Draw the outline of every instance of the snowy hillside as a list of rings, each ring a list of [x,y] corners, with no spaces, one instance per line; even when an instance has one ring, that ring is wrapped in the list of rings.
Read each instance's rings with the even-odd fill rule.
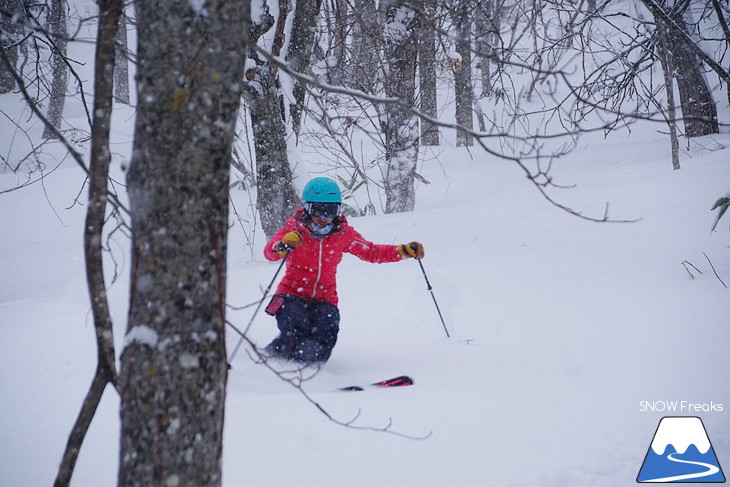
[[[424,267],[451,336],[447,338],[417,261],[373,265],[345,256],[338,273],[341,319],[339,340],[329,363],[298,390],[255,361],[246,347],[234,358],[229,375],[223,459],[223,486],[374,487],[514,486],[519,487],[632,487],[662,416],[700,416],[726,478],[730,472],[730,288],[730,249],[729,213],[712,233],[714,201],[730,192],[730,128],[723,126],[719,135],[682,142],[681,170],[672,170],[666,125],[637,122],[628,134],[617,129],[605,139],[597,133],[581,136],[574,151],[553,161],[554,188],[549,193],[556,201],[588,217],[613,221],[599,224],[570,214],[549,203],[516,166],[476,149],[454,148],[454,131],[442,129],[442,148],[424,148],[418,172],[431,184],[418,183],[415,212],[350,218],[350,223],[370,241],[397,244],[417,240],[425,245]],[[85,177],[58,143],[35,148],[42,130],[17,95],[0,96],[0,156],[14,162],[40,149],[45,177],[21,189],[26,174],[0,173],[0,487],[39,487],[52,485],[70,431],[93,376],[97,353],[86,283],[82,244],[86,194]],[[239,221],[250,216],[252,196],[238,187],[232,191],[228,269],[228,319],[240,329],[247,328],[256,302],[278,268],[262,256],[263,232]],[[73,487],[116,486],[120,426],[117,394],[108,388],[82,448],[72,482]],[[126,327],[130,269],[129,242],[122,231],[108,240],[107,279],[118,354]],[[111,144],[114,180],[123,183],[134,129],[134,110],[116,105]],[[319,147],[319,135],[290,154],[299,182],[332,166],[332,147]],[[340,387],[369,383],[403,374],[414,377],[413,387],[343,392]],[[261,312],[251,325],[249,339],[263,347],[276,335],[275,320]],[[87,127],[85,111],[77,99],[69,95],[64,115],[68,127]],[[93,41],[70,44],[72,58],[88,61],[93,57]],[[453,90],[442,87],[444,123],[453,124]],[[86,0],[75,3],[78,18],[93,19],[98,6]],[[723,86],[717,97],[720,121],[730,119]],[[93,62],[76,68],[90,90]],[[92,21],[82,24],[79,39],[94,39]],[[521,109],[540,113],[538,96]],[[228,328],[228,351],[239,341],[236,332]],[[514,75],[516,93],[530,74]],[[536,126],[560,125],[550,114]],[[363,161],[375,161],[380,154],[362,154]],[[369,177],[378,178],[378,168],[371,167]]]
[[[417,212],[352,219],[351,223],[368,238],[379,243],[423,242],[427,251],[423,263],[453,338],[446,337],[418,265],[412,261],[374,266],[346,256],[339,271],[342,320],[340,338],[330,363],[304,386],[308,395],[336,419],[361,429],[389,427],[394,434],[343,427],[330,421],[298,392],[241,352],[234,360],[230,374],[225,435],[224,485],[373,486],[516,485],[553,486],[632,486],[659,420],[666,412],[641,410],[640,401],[681,401],[723,404],[722,412],[675,411],[674,415],[701,415],[721,465],[730,463],[730,393],[727,387],[730,297],[702,253],[706,254],[726,284],[730,284],[730,234],[725,221],[713,235],[711,205],[730,188],[730,135],[703,139],[684,155],[680,172],[670,169],[667,140],[649,128],[630,137],[585,141],[555,168],[558,183],[577,187],[556,191],[553,196],[576,210],[601,218],[608,204],[610,218],[637,222],[596,224],[577,218],[550,206],[511,164],[447,148],[421,170],[431,184],[419,187]],[[83,272],[82,245],[83,206],[76,201],[84,179],[79,169],[64,165],[41,183],[0,196],[0,268],[4,269],[0,289],[0,388],[4,397],[0,465],[0,485],[25,487],[51,485],[69,431],[92,376],[96,353]],[[73,485],[89,487],[115,484],[118,443],[117,399],[109,389],[82,450]],[[239,227],[232,227],[229,266],[229,303],[238,307],[256,300],[277,268],[260,255],[261,242],[257,241],[252,258]],[[122,236],[111,242],[120,277],[110,290],[118,341],[125,327],[128,257]],[[414,387],[345,393],[340,388],[406,373],[416,379]],[[252,325],[251,338],[262,346],[275,334],[274,320],[262,313]],[[231,321],[244,328],[253,308],[228,312]],[[2,189],[16,185],[15,175],[0,175]],[[247,197],[240,191],[233,193],[237,205],[245,208]],[[229,350],[238,337],[231,331]]]

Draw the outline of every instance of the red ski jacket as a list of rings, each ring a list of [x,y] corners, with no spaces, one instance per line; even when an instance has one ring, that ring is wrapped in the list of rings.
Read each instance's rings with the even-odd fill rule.
[[[338,306],[338,299],[336,285],[336,271],[345,251],[367,262],[380,263],[400,261],[402,258],[395,245],[380,245],[367,241],[353,228],[349,226],[344,216],[339,216],[333,231],[324,237],[309,231],[306,212],[300,208],[293,215],[264,248],[264,256],[272,262],[284,258],[275,251],[275,247],[285,234],[291,231],[299,231],[303,238],[301,246],[291,251],[286,263],[286,272],[276,291],[277,294],[288,294],[311,300],[322,300]]]

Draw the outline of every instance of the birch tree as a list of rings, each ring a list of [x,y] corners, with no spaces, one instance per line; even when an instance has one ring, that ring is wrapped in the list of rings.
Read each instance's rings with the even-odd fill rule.
[[[384,104],[382,125],[385,139],[385,157],[384,180],[387,213],[411,211],[415,208],[415,191],[414,182],[419,146],[418,118],[411,111],[415,104],[417,12],[404,0],[387,0],[383,5],[385,14],[384,41],[384,58],[387,63],[385,81],[386,96],[399,99],[399,104],[392,103]]]
[[[52,82],[47,117],[49,121],[55,128],[60,129],[63,115],[68,78],[67,61],[67,25],[66,4],[65,0],[51,0],[50,11],[48,15],[48,30],[50,34],[50,41],[52,48],[52,56],[51,61],[53,78]],[[53,131],[46,127],[43,135],[44,139],[55,138]]]

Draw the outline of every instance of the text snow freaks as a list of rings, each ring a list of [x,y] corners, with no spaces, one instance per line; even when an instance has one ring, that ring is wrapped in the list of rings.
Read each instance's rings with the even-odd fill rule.
[[[639,401],[639,412],[660,412],[683,413],[716,412],[722,412],[724,408],[723,404],[714,402],[704,403],[697,403],[689,401]]]

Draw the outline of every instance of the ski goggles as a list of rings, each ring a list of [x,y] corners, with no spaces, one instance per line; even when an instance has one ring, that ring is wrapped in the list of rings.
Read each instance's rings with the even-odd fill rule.
[[[340,211],[341,205],[337,203],[325,203],[309,202],[305,202],[303,206],[309,215],[316,218],[334,218],[338,215]]]

